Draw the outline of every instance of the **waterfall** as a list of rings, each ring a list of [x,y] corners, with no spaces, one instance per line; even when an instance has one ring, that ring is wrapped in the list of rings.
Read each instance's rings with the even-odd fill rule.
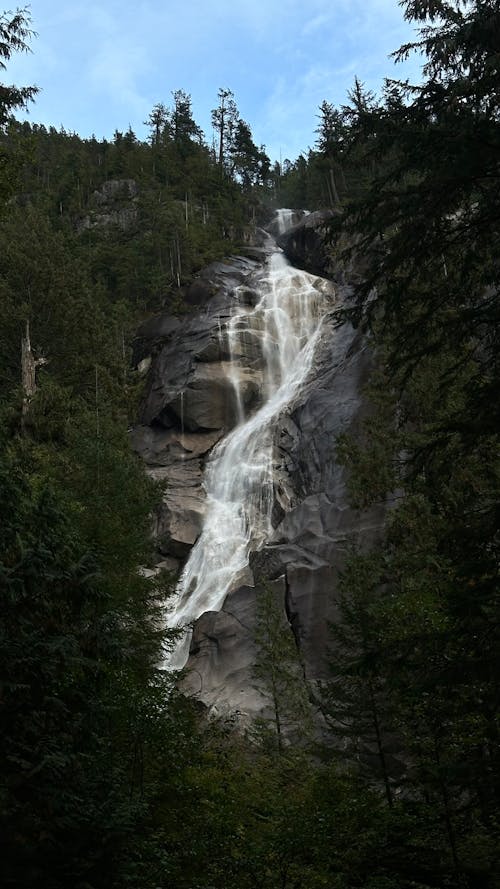
[[[278,419],[300,390],[311,368],[325,307],[324,281],[291,266],[269,236],[271,251],[264,268],[255,279],[254,286],[260,297],[254,308],[239,306],[219,336],[225,337],[230,357],[228,376],[234,389],[238,424],[214,449],[205,470],[206,510],[202,531],[190,554],[178,586],[175,602],[168,619],[169,627],[188,625],[205,612],[220,610],[228,593],[245,582],[249,553],[258,549],[271,537],[273,530],[271,519],[274,499],[274,436]],[[243,358],[248,352],[248,343],[254,343],[261,377],[261,404],[246,416],[241,389]],[[168,669],[179,669],[187,662],[191,632],[186,631],[169,659]],[[278,226],[281,232],[292,223],[292,210],[278,211]]]
[[[293,225],[294,210],[284,208],[278,211],[277,221],[278,233],[281,234]]]

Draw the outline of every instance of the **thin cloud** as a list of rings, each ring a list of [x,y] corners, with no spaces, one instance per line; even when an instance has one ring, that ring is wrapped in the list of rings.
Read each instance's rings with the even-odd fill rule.
[[[303,37],[308,36],[314,33],[326,25],[331,21],[331,14],[322,13],[316,16],[312,19],[305,23],[303,27],[301,32]]]

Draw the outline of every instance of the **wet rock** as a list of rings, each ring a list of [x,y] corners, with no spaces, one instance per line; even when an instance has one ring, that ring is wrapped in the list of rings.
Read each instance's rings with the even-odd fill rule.
[[[234,257],[230,261],[213,263],[204,270],[195,283],[212,294],[201,312],[180,322],[173,332],[169,329],[162,344],[160,330],[155,341],[159,347],[154,359],[149,376],[149,382],[141,410],[141,423],[148,426],[155,420],[172,427],[172,412],[177,416],[180,424],[184,419],[189,429],[226,427],[235,421],[235,406],[231,387],[222,382],[220,370],[206,369],[229,358],[229,346],[223,333],[226,323],[238,305],[238,289],[244,286],[259,266],[259,262],[247,257]],[[154,327],[143,327],[139,332],[142,342],[150,344]],[[188,391],[185,402],[189,402],[189,412],[181,418],[181,393]],[[248,399],[254,398],[254,383],[248,380]]]
[[[249,563],[251,569],[254,576],[262,580],[274,580],[283,575],[283,561],[279,546],[264,546],[264,547],[250,554]]]
[[[180,568],[180,564],[179,560],[172,557],[169,557],[159,562],[158,561],[156,568],[160,571],[166,571],[172,574],[178,574]]]
[[[178,575],[180,568],[181,561],[173,557],[167,557],[156,564],[156,566],[152,569],[148,569],[146,568],[141,571],[142,575],[146,577],[157,577],[163,570],[174,577]]]
[[[149,473],[151,477],[166,484],[165,492],[162,505],[157,511],[155,518],[154,535],[161,553],[183,558],[195,542],[200,533],[205,507],[205,498],[202,486],[202,468],[200,460],[192,459],[183,463],[175,463],[169,466],[150,469]]]
[[[185,432],[175,437],[185,453],[193,457],[203,456],[209,453],[222,436],[223,431],[221,429],[208,432],[188,433]]]
[[[190,658],[188,664],[188,678],[184,686],[196,694],[206,703],[220,707],[230,701],[234,704],[241,703],[241,695],[247,703],[249,695],[253,697],[251,674],[252,665],[255,661],[255,644],[253,640],[254,634],[256,611],[255,589],[244,586],[233,593],[228,595],[223,609],[218,612],[207,612],[196,622],[190,648]]]
[[[174,429],[166,429],[156,425],[151,427],[142,425],[134,428],[131,433],[131,445],[147,464],[149,476],[165,485],[165,492],[162,503],[156,510],[153,530],[159,551],[163,554],[184,559],[200,533],[205,507],[205,493],[202,485],[205,459],[222,435],[222,430],[198,433],[189,433]]]
[[[227,374],[229,347],[223,331],[238,302],[238,294],[259,266],[259,261],[246,257],[235,257],[231,261],[214,263],[207,267],[193,284],[192,298],[206,303],[196,315],[182,320],[162,314],[145,322],[138,331],[134,354],[137,362],[146,355],[152,356],[145,396],[141,411],[141,422],[131,433],[133,448],[144,458],[154,477],[164,482],[166,490],[162,505],[155,518],[155,532],[160,553],[184,559],[200,533],[205,507],[205,497],[202,481],[205,459],[225,430],[234,425],[238,414],[234,386]],[[232,372],[239,378],[242,401],[248,408],[257,400],[261,384],[260,369],[243,364],[243,356],[251,356],[252,362],[257,365],[255,343],[243,337],[240,352],[241,364]]]
[[[133,449],[148,465],[165,465],[169,457],[169,448],[172,438],[171,433],[158,425],[154,426],[138,425],[131,430],[130,437],[131,445]]]
[[[257,304],[260,298],[260,294],[256,291],[248,287],[242,287],[239,291],[239,297],[241,306],[253,307]]]
[[[158,425],[153,426],[136,426],[131,433],[131,443],[133,448],[149,466],[155,466],[164,467],[172,465],[182,465],[185,460],[191,457],[200,457],[206,455],[223,435],[222,430],[215,430],[208,432],[189,433],[178,430],[168,430]]]
[[[229,375],[231,368],[230,362],[218,362],[216,363],[201,363],[195,366],[185,387],[167,406],[174,411],[183,427],[189,430],[231,428],[237,422],[238,408],[234,385]],[[258,398],[262,380],[259,373],[248,369],[232,367],[232,372],[239,383],[239,389],[243,405],[250,407]]]
[[[141,325],[138,329],[132,345],[132,366],[137,367],[144,358],[156,353],[160,344],[167,342],[175,333],[178,329],[181,323],[179,319],[166,313],[161,313],[150,318]]]

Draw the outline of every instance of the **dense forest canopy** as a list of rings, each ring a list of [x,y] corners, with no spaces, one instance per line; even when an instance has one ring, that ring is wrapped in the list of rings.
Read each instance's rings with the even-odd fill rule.
[[[37,97],[35,88],[0,84],[0,587],[2,618],[0,625],[0,792],[1,880],[4,887],[120,887],[342,889],[494,889],[500,885],[499,838],[499,427],[500,5],[492,0],[404,0],[405,16],[420,28],[417,40],[397,53],[422,52],[425,66],[421,85],[390,80],[376,97],[357,78],[344,106],[336,108],[325,98],[318,112],[316,147],[296,160],[273,165],[239,113],[232,91],[221,87],[212,116],[218,142],[211,147],[193,118],[190,96],[180,88],[150,111],[148,141],[140,141],[131,130],[104,141],[16,120],[15,112]],[[162,620],[173,578],[164,573],[148,579],[142,569],[151,565],[150,515],[162,491],[145,477],[126,439],[144,385],[129,356],[138,321],[161,309],[183,314],[185,286],[204,264],[244,248],[250,227],[269,218],[275,205],[334,209],[329,249],[339,271],[354,287],[348,318],[368,334],[378,363],[367,392],[371,407],[364,429],[331,444],[350,471],[351,497],[361,509],[398,491],[384,540],[370,554],[353,551],[341,581],[340,622],[331,632],[331,678],[321,693],[326,742],[320,745],[305,723],[296,744],[284,744],[276,721],[256,726],[247,739],[225,722],[207,722],[195,704],[175,691],[175,677],[158,668],[172,640]],[[280,712],[297,725],[305,712],[291,652],[267,599],[260,615],[256,680],[271,689]],[[28,10],[0,15],[0,74],[6,78],[11,54],[28,49],[32,35]],[[33,386],[26,390],[21,343]]]

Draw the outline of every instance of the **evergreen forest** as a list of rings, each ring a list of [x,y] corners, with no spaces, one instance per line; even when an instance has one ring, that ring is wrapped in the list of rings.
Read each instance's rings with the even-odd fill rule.
[[[36,87],[9,85],[9,60],[36,45],[28,8],[0,15],[0,883],[6,889],[478,889],[500,889],[500,637],[499,604],[500,522],[500,3],[496,0],[401,0],[406,19],[418,29],[415,42],[395,50],[399,58],[422,54],[423,82],[387,80],[377,96],[356,78],[343,106],[321,103],[314,147],[294,160],[274,164],[241,117],[232,90],[220,88],[211,115],[216,138],[211,146],[193,117],[191,96],[179,88],[152,109],[144,142],[130,129],[107,142],[19,119],[28,105],[36,118]],[[194,310],[186,298],[188,285],[206,264],[246,250],[252,229],[269,221],[276,207],[330,209],[327,250],[338,271],[353,284],[353,299],[341,314],[369,338],[376,366],[365,392],[369,409],[362,428],[331,443],[349,472],[351,502],[360,509],[394,497],[383,539],[369,552],[352,549],[340,583],[338,623],[330,629],[330,679],[321,690],[322,737],[310,725],[296,653],[283,634],[271,593],[261,601],[255,681],[272,696],[276,716],[243,733],[232,719],[207,719],[200,704],[179,692],[175,675],[160,668],[177,635],[163,621],[175,580],[166,570],[152,576],[151,514],[163,493],[130,449],[128,431],[136,420],[145,380],[132,359],[137,326],[160,310],[181,317]],[[294,727],[291,743],[281,733],[286,722]]]

